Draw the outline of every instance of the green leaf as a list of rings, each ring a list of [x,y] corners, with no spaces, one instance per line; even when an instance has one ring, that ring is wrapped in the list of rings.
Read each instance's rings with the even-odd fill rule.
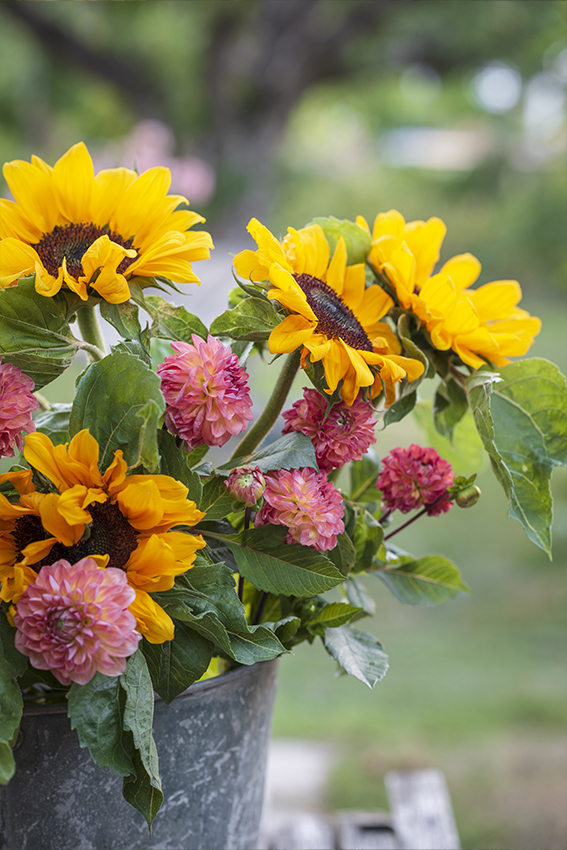
[[[145,659],[139,648],[127,661],[126,669],[119,679],[120,685],[126,696],[124,707],[123,722],[124,729],[132,733],[134,748],[133,761],[136,775],[124,778],[123,797],[132,805],[143,814],[150,827],[162,803],[163,796],[159,774],[157,750],[152,733],[154,697],[151,679]]]
[[[369,633],[357,631],[347,625],[336,628],[330,628],[326,630],[324,640],[325,647],[329,653],[349,675],[355,676],[371,688],[384,677],[388,668],[388,658],[377,638]]]
[[[398,334],[402,343],[404,355],[420,362],[424,367],[424,371],[421,376],[410,382],[405,377],[400,383],[397,394],[398,398],[385,412],[383,418],[383,428],[400,421],[412,411],[417,401],[417,388],[425,378],[431,377],[430,363],[423,351],[415,344],[410,328],[413,318],[406,313],[402,313],[398,319],[397,326]]]
[[[481,371],[471,376],[467,384],[469,400],[480,436],[491,461],[493,469],[508,498],[510,516],[521,522],[529,538],[551,556],[551,540],[552,502],[549,484],[553,466],[567,464],[567,395],[565,378],[555,365],[543,359],[533,359],[510,364],[501,370],[500,376]]]
[[[71,721],[71,727],[77,731],[81,747],[88,747],[92,758],[99,767],[108,768],[122,776],[135,775],[132,738],[123,727],[124,696],[118,678],[97,673],[86,685],[72,684],[67,694],[68,704],[68,714]]]
[[[307,467],[319,470],[313,445],[309,437],[299,432],[292,432],[279,438],[253,454],[245,457],[241,457],[220,467],[221,470],[228,470],[240,466],[256,466],[263,472],[280,469],[296,469]]]
[[[236,340],[245,340],[257,342],[266,340],[273,329],[281,322],[282,318],[276,311],[271,302],[258,297],[252,297],[241,300],[233,309],[224,312],[213,321],[210,329],[211,333],[217,336],[227,336]]]
[[[351,571],[355,566],[356,560],[356,552],[354,544],[347,533],[342,533],[337,536],[337,544],[334,549],[328,551],[327,555],[344,577]]]
[[[258,589],[277,594],[289,596],[312,596],[327,590],[343,581],[344,577],[326,556],[309,547],[281,543],[287,532],[285,528],[268,526],[244,531],[239,535],[225,539],[232,550],[240,573]]]
[[[216,475],[204,484],[199,509],[206,512],[205,521],[210,521],[224,519],[232,510],[233,499],[228,493],[225,485],[226,479]]]
[[[136,340],[142,343],[142,331],[139,319],[139,309],[137,305],[130,300],[126,302],[118,304],[112,304],[103,300],[100,305],[100,310],[101,316],[117,330],[121,337],[127,339]]]
[[[449,376],[444,382],[440,383],[434,396],[433,409],[435,427],[440,434],[452,440],[454,428],[461,420],[469,408],[466,392],[459,382]]]
[[[365,263],[371,248],[371,236],[366,230],[354,222],[347,220],[340,220],[333,216],[327,217],[316,217],[309,224],[319,224],[322,228],[329,245],[331,257],[335,250],[339,237],[343,235],[347,250],[347,265]]]
[[[188,455],[183,449],[178,447],[174,436],[161,428],[157,434],[160,457],[160,470],[162,474],[170,476],[179,481],[189,489],[188,497],[199,506],[202,498],[203,489],[200,476],[188,467]]]
[[[356,572],[370,569],[374,558],[383,542],[384,532],[382,527],[371,513],[357,506],[355,513],[354,543],[356,555]]]
[[[36,293],[33,279],[0,290],[0,360],[14,364],[34,380],[36,390],[40,389],[63,373],[73,360],[77,349],[77,342],[69,329],[67,302],[61,297],[45,297]]]
[[[34,417],[34,421],[36,426],[36,430],[45,434],[50,438],[54,445],[58,445],[69,441],[69,418],[72,406],[69,402],[69,404],[52,404],[50,410],[44,411]]]
[[[380,469],[380,461],[373,449],[369,449],[360,461],[355,461],[350,464],[350,498],[356,502],[380,502],[380,495],[375,485]]]
[[[336,628],[345,625],[361,612],[361,608],[346,603],[338,602],[333,602],[326,605],[318,612],[316,617],[307,623],[307,627],[309,631],[316,634],[323,633],[324,629],[329,628]]]
[[[184,307],[175,305],[158,296],[145,296],[142,305],[149,314],[153,321],[150,331],[151,337],[156,337],[192,343],[192,333],[204,339],[208,336],[207,328],[198,317],[188,312]]]
[[[110,463],[116,450],[121,449],[130,469],[142,465],[152,473],[159,471],[159,459],[157,439],[157,427],[165,408],[165,402],[161,393],[159,377],[135,356],[120,352],[109,355],[102,360],[91,364],[79,380],[70,418],[70,434],[74,435],[86,427],[100,445],[100,468],[105,469]]]
[[[200,679],[208,667],[214,650],[214,644],[190,628],[184,623],[177,621],[175,625],[175,639],[159,644],[152,644],[143,639],[141,647],[147,662],[155,691],[167,703],[184,691],[194,682]]]
[[[174,619],[183,621],[191,629],[218,646],[229,656],[241,664],[250,665],[259,661],[270,660],[286,650],[272,631],[264,625],[248,626],[244,610],[236,593],[234,579],[230,568],[221,563],[213,564],[205,563],[199,558],[194,567],[178,579],[173,590],[159,593],[159,603]]]
[[[13,755],[12,746],[20,724],[23,708],[23,701],[20,687],[17,681],[18,670],[20,666],[19,660],[13,654],[17,652],[13,646],[13,636],[6,628],[10,628],[11,632],[16,631],[4,622],[5,627],[0,633],[2,639],[0,643],[0,784],[5,785],[11,778],[15,771],[15,763]],[[2,612],[1,617],[5,622],[5,616]],[[17,663],[11,662],[14,657]]]
[[[351,576],[341,587],[351,605],[355,606],[363,610],[366,615],[371,616],[375,615],[376,606],[375,602],[359,579]]]
[[[381,570],[375,570],[372,574],[378,576],[388,587],[397,599],[406,604],[422,606],[430,606],[443,603],[456,596],[470,592],[468,586],[464,583],[456,566],[450,560],[434,554],[417,559],[403,557],[393,564]]]

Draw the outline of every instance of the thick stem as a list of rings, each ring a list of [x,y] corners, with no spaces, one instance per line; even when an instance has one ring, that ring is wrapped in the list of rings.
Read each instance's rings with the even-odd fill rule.
[[[88,306],[83,306],[77,312],[77,319],[82,338],[87,343],[92,346],[104,355],[105,349],[105,343],[99,327],[94,307]],[[87,349],[89,353],[93,353],[91,349]]]
[[[300,349],[289,354],[283,366],[271,396],[259,418],[237,447],[231,456],[231,460],[250,455],[266,436],[274,425],[283,407],[300,364]]]

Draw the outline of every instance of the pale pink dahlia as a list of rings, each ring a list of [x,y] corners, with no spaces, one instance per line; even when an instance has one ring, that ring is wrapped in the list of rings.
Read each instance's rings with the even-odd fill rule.
[[[441,458],[433,448],[424,448],[412,443],[408,448],[394,448],[382,462],[382,470],[377,482],[377,487],[382,491],[384,505],[390,510],[398,509],[404,514],[416,508],[431,506],[428,510],[429,515],[436,516],[449,510],[452,503],[450,495],[447,491],[453,482],[453,473],[449,462]]]
[[[286,537],[286,542],[310,546],[320,551],[334,548],[337,543],[337,536],[344,531],[344,507],[340,492],[329,482],[325,473],[319,473],[310,467],[290,470],[282,469],[265,474],[266,482],[262,506],[255,519],[255,526],[272,524],[288,526],[289,531]]]
[[[282,432],[298,431],[310,437],[315,449],[317,461],[321,470],[328,472],[341,467],[351,460],[360,460],[371,445],[377,441],[374,432],[375,421],[372,415],[373,407],[359,396],[350,407],[343,400],[333,406],[326,418],[327,399],[315,389],[304,389],[304,398],[295,402],[290,409],[283,412],[283,417],[287,420]]]
[[[29,585],[17,604],[14,622],[16,627],[15,646],[22,653],[30,658],[32,665],[38,669],[48,669],[64,686],[74,682],[85,685],[97,671],[111,677],[124,673],[127,658],[136,651],[141,636],[136,630],[136,618],[127,608],[135,600],[135,591],[128,583],[125,572],[116,568],[100,569],[92,558],[85,558],[72,565],[64,559],[42,567],[34,584]]]
[[[258,467],[239,467],[231,471],[229,477],[225,483],[229,495],[234,499],[243,503],[244,507],[250,507],[254,506],[265,491],[266,483],[264,476]]]
[[[252,403],[249,392],[248,376],[229,346],[224,345],[210,334],[206,341],[193,333],[193,345],[183,342],[171,342],[172,347],[178,354],[167,357],[157,370],[161,380],[161,389],[166,402],[165,422],[169,430],[183,440],[188,452],[202,444],[213,446],[222,446],[234,435],[241,433],[253,418],[250,410]]]
[[[35,430],[35,426],[31,418],[31,412],[37,409],[39,403],[32,392],[34,388],[34,381],[16,366],[10,363],[2,363],[0,359],[0,457],[8,456],[14,457],[14,445],[21,451],[23,446],[23,432],[29,433]]]

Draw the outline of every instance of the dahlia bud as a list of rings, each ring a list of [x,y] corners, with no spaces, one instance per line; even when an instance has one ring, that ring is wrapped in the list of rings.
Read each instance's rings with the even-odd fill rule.
[[[250,507],[254,506],[263,494],[266,486],[266,481],[262,473],[258,467],[240,467],[232,470],[225,484],[228,492],[231,497],[236,500],[243,503],[245,507]]]
[[[455,479],[453,484],[449,489],[450,495],[459,507],[464,508],[468,508],[474,506],[479,500],[481,495],[481,491],[479,487],[473,483],[476,478],[476,474],[468,478],[461,476]]]

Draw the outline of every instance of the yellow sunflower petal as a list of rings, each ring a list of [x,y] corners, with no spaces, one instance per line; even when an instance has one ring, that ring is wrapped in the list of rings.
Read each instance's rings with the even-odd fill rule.
[[[95,185],[91,205],[92,221],[101,226],[106,225],[127,189],[136,181],[137,175],[134,170],[123,168],[102,169],[95,177]]]
[[[469,253],[459,255],[455,256],[446,262],[442,267],[440,272],[449,275],[457,291],[461,290],[472,285],[477,279],[481,271],[481,265],[477,258],[473,255]]]
[[[84,275],[80,280],[85,283],[89,283],[97,271],[101,271],[91,285],[107,302],[117,304],[129,300],[130,290],[123,274],[117,273],[117,268],[125,257],[136,257],[136,251],[127,249],[110,240],[108,236],[104,235],[91,244],[81,259]]]
[[[129,238],[135,234],[143,227],[154,221],[160,216],[161,208],[167,196],[171,181],[171,175],[169,169],[162,167],[153,167],[142,173],[135,181],[131,183],[121,197],[109,221],[110,228],[124,237]]]
[[[0,290],[15,283],[20,278],[28,275],[34,272],[37,263],[40,263],[40,259],[35,249],[14,237],[7,237],[0,242]]]
[[[419,221],[407,222],[405,229],[404,239],[416,262],[415,281],[419,286],[431,275],[434,267],[439,259],[441,246],[447,230],[446,226],[442,220],[436,217],[432,217],[427,222]]]
[[[361,307],[365,291],[365,264],[361,263],[346,267],[343,282],[341,298],[344,302],[355,314],[359,314],[359,318],[363,326],[365,320],[364,311]],[[393,303],[390,298],[391,305]]]
[[[49,555],[53,547],[59,540],[55,537],[51,537],[49,538],[33,542],[27,545],[21,552],[21,563],[24,565],[32,565],[41,561]]]
[[[151,643],[158,644],[174,639],[174,624],[168,614],[144,591],[134,587],[136,594],[135,600],[130,604],[129,609],[136,619],[139,632]]]
[[[347,264],[347,252],[345,240],[342,236],[339,236],[334,253],[326,273],[325,281],[339,296],[343,295],[344,282],[345,272]]]
[[[40,506],[40,515],[43,528],[66,547],[74,546],[81,538],[85,530],[86,524],[92,520],[88,512],[82,510],[83,522],[79,520],[80,509],[75,505],[68,504],[69,510],[74,506],[73,520],[70,524],[59,510],[62,495],[51,493],[44,496]]]
[[[54,195],[60,212],[65,219],[70,222],[82,222],[91,220],[91,203],[95,189],[93,163],[86,147],[83,142],[79,142],[68,150],[55,164],[52,175]]]
[[[300,315],[295,314],[286,317],[277,327],[273,329],[269,337],[268,342],[269,349],[272,354],[283,353],[290,353],[302,345],[309,339],[313,332],[314,328],[314,323]]]
[[[489,322],[508,318],[522,297],[521,288],[518,281],[497,281],[486,284],[467,294],[475,306],[481,323]]]
[[[21,496],[22,495],[35,492],[35,489],[32,478],[32,472],[29,470],[20,470],[13,472],[9,472],[0,474],[0,485],[8,480]]]
[[[278,289],[271,289],[268,293],[268,297],[277,301],[287,309],[302,316],[307,320],[315,324],[317,323],[317,317],[308,303],[305,295],[298,285],[293,284],[286,290]],[[274,275],[272,270],[271,275]]]
[[[43,233],[52,230],[54,225],[63,221],[57,209],[54,194],[51,174],[33,163],[17,160],[4,164],[3,171],[6,181],[15,200],[22,213],[28,220],[33,228],[39,230]]]
[[[292,270],[280,243],[271,233],[268,229],[255,218],[252,218],[247,226],[247,230],[256,242],[259,249],[260,249],[268,255],[272,257],[272,262],[277,262],[285,268]]]
[[[128,520],[133,527],[139,530],[147,530],[153,528],[159,524],[163,516],[163,508],[161,496],[158,488],[149,476],[143,476],[147,480],[133,482],[127,478],[127,484],[115,497],[121,512]]]
[[[42,230],[27,218],[15,202],[4,199],[0,199],[0,239],[4,239],[8,237],[14,237],[28,243],[37,243],[40,239],[42,234]]]

